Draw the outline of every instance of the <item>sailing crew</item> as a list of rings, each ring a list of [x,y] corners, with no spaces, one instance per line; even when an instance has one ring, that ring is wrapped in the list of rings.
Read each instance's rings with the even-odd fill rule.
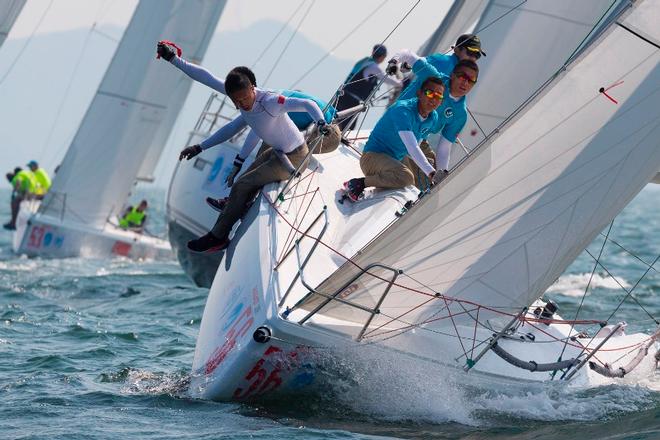
[[[160,41],[157,46],[157,54],[194,80],[201,83],[226,96],[224,80],[218,78],[206,69],[200,66],[188,62],[176,54],[172,47],[166,43]],[[315,154],[326,153],[336,150],[341,140],[341,129],[333,122],[336,112],[335,108],[323,100],[298,90],[280,90],[276,92],[286,97],[306,99],[314,101],[324,112],[325,118],[329,132],[317,147]],[[312,128],[307,136],[307,142],[318,138],[318,132],[313,124],[315,123],[306,112],[292,112],[288,115],[300,131]],[[244,66],[238,66],[231,70],[246,75],[253,86],[257,87],[256,77],[252,70]],[[261,152],[269,146],[265,145],[258,151]]]
[[[406,159],[408,155],[420,170],[432,181],[436,172],[420,148],[418,143],[438,124],[438,115],[435,111],[443,101],[445,90],[444,82],[438,77],[428,77],[421,85],[415,98],[398,101],[389,108],[373,129],[365,145],[360,161],[360,166],[366,177],[354,178],[344,183],[345,197],[354,202],[362,198],[365,187],[374,187],[395,189],[402,188],[415,183],[414,175]]]
[[[411,67],[415,77],[399,96],[399,100],[409,99],[414,97],[420,85],[427,77],[441,74],[446,77],[450,75],[459,61],[466,60],[476,63],[481,56],[486,56],[486,53],[482,50],[480,38],[473,34],[464,34],[459,36],[453,49],[453,54],[448,54],[436,53],[425,57],[421,57],[410,51],[405,50],[394,56],[388,63],[388,72],[395,73],[397,68],[401,68],[406,65]]]
[[[438,172],[435,180],[438,182],[448,174],[451,149],[452,145],[465,125],[467,120],[466,96],[477,82],[479,71],[478,65],[470,60],[461,60],[455,66],[448,79],[448,93],[441,105],[436,111],[438,115],[438,121],[429,134],[440,134],[440,139],[432,150],[426,138],[420,143],[422,150],[429,161],[434,165]],[[416,185],[423,190],[428,188],[430,182],[423,178],[423,174],[414,161],[410,161],[409,165],[416,177]],[[433,71],[433,67],[426,65],[426,69]],[[425,65],[426,61],[421,59],[420,63]]]
[[[187,147],[180,153],[179,160],[193,158],[204,150],[226,141],[248,125],[251,129],[241,151],[235,158],[233,168],[227,179],[227,183],[231,190],[228,200],[211,231],[202,237],[188,242],[188,249],[194,252],[215,252],[225,249],[230,244],[229,235],[233,226],[241,217],[247,204],[254,198],[264,185],[286,179],[293,175],[302,164],[308,154],[308,147],[304,137],[287,114],[291,112],[307,112],[315,122],[319,132],[323,135],[330,133],[325,117],[316,103],[312,100],[289,97],[256,88],[246,74],[231,70],[225,80],[224,85],[227,95],[240,111],[240,115],[217,131],[200,144]],[[236,178],[245,160],[261,139],[270,147],[257,157],[250,167],[237,180]]]
[[[20,207],[22,201],[30,198],[34,195],[37,185],[36,179],[31,171],[16,167],[13,172],[6,173],[6,177],[12,187],[12,192],[10,206],[11,218],[9,222],[3,225],[4,229],[11,230],[16,230],[16,221]]]
[[[35,190],[35,194],[37,199],[42,199],[45,194],[47,193],[51,186],[51,180],[48,174],[44,169],[40,167],[36,161],[32,160],[26,164],[30,170],[33,174],[36,180],[37,185]]]
[[[343,84],[343,93],[338,98],[336,107],[338,111],[357,106],[365,101],[376,87],[382,81],[392,86],[400,89],[403,82],[394,77],[387,76],[379,66],[384,61],[387,56],[387,50],[385,46],[381,44],[376,44],[373,48],[371,56],[359,60],[353,67]],[[349,129],[355,129],[356,118],[347,118],[340,122],[339,126],[342,130],[350,124]]]
[[[148,202],[143,199],[137,207],[128,206],[123,215],[119,221],[119,226],[123,229],[130,229],[137,232],[141,232],[143,230],[147,217],[145,212],[148,206]]]

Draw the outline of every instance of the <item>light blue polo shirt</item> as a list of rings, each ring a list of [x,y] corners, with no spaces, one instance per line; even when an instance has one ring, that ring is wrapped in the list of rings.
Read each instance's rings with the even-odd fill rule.
[[[418,98],[413,98],[408,100],[398,101],[389,108],[377,123],[371,133],[363,151],[368,152],[384,153],[400,161],[408,154],[407,148],[399,136],[399,131],[411,131],[418,141],[424,138],[430,134],[432,129],[438,125],[438,115],[434,110],[423,121],[419,114],[418,109]]]
[[[450,55],[438,54],[428,56],[417,61],[412,67],[415,74],[415,78],[401,94],[398,99],[403,100],[410,99],[416,96],[417,91],[428,77],[435,76],[441,77],[447,88],[449,81],[449,77],[459,60],[455,54]]]
[[[467,121],[467,112],[465,96],[461,97],[458,101],[454,101],[446,92],[442,104],[436,110],[438,116],[438,120],[436,126],[432,128],[431,133],[441,133],[443,137],[449,141],[454,142]]]
[[[294,90],[277,90],[278,93],[286,97],[298,98],[311,100],[315,102],[321,110],[323,112],[325,108],[324,116],[327,123],[331,123],[336,112],[334,107],[330,106],[324,101],[306,93]],[[307,112],[289,112],[288,115],[299,130],[306,129],[311,124],[316,122],[312,118]]]

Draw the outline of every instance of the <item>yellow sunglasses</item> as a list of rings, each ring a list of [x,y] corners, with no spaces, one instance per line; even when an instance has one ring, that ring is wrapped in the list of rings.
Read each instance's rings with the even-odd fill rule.
[[[425,96],[432,99],[436,98],[437,99],[443,99],[444,96],[442,92],[439,92],[428,89],[425,89],[424,92]]]

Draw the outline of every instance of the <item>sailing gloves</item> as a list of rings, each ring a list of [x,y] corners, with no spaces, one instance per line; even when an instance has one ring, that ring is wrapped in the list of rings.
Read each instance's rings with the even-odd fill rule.
[[[196,156],[202,152],[202,147],[198,144],[195,145],[187,147],[180,152],[179,161],[180,161],[185,158],[189,160]]]
[[[174,50],[168,45],[160,41],[157,45],[157,54],[168,62],[171,61],[175,54]]]
[[[320,120],[316,122],[316,123],[319,133],[324,136],[328,135],[330,133],[330,129],[327,124],[325,120]]]
[[[388,62],[385,72],[389,75],[395,76],[400,70],[402,74],[403,73],[408,72],[412,69],[408,62],[404,61],[401,65],[399,70],[399,61],[395,58],[391,58]]]
[[[434,185],[439,183],[446,178],[448,174],[448,170],[447,170],[440,169],[433,173],[433,176],[428,176],[431,178],[432,182]]]
[[[240,171],[245,160],[245,159],[241,158],[240,155],[237,154],[234,160],[232,169],[227,177],[226,182],[228,187],[232,186],[237,175]]]

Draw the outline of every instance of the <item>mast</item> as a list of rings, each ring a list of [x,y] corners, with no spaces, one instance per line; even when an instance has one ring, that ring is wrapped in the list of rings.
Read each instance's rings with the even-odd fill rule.
[[[4,0],[0,5],[0,48],[7,37],[17,18],[26,3],[26,0]]]
[[[660,28],[656,25],[660,19],[660,3],[639,0],[630,11],[618,13],[605,31],[536,94],[521,111],[498,127],[498,134],[492,136],[439,185],[435,187],[408,212],[316,288],[321,292],[334,292],[368,264],[377,263],[404,271],[379,309],[384,317],[397,316],[407,309],[406,321],[415,322],[433,315],[444,305],[454,311],[462,311],[453,298],[511,313],[534,302],[597,235],[656,174],[660,166]],[[373,269],[352,288],[351,301],[372,308],[382,293],[383,279],[390,278],[386,272]],[[324,310],[324,314],[358,322],[365,318],[349,307],[332,302]],[[301,306],[310,311],[326,298],[310,294]],[[436,292],[448,298],[447,302],[429,301]],[[431,324],[438,327],[452,325],[447,320]],[[492,312],[482,311],[482,320],[488,319]],[[457,316],[455,321],[472,318]]]
[[[80,223],[96,228],[103,228],[107,220],[121,210],[140,169],[152,171],[192,83],[189,78],[171,69],[163,68],[155,58],[155,43],[163,38],[176,41],[195,59],[200,60],[205,52],[226,1],[206,0],[141,0],[138,5],[100,85],[53,181],[53,185],[42,204],[39,213],[75,223]]]

